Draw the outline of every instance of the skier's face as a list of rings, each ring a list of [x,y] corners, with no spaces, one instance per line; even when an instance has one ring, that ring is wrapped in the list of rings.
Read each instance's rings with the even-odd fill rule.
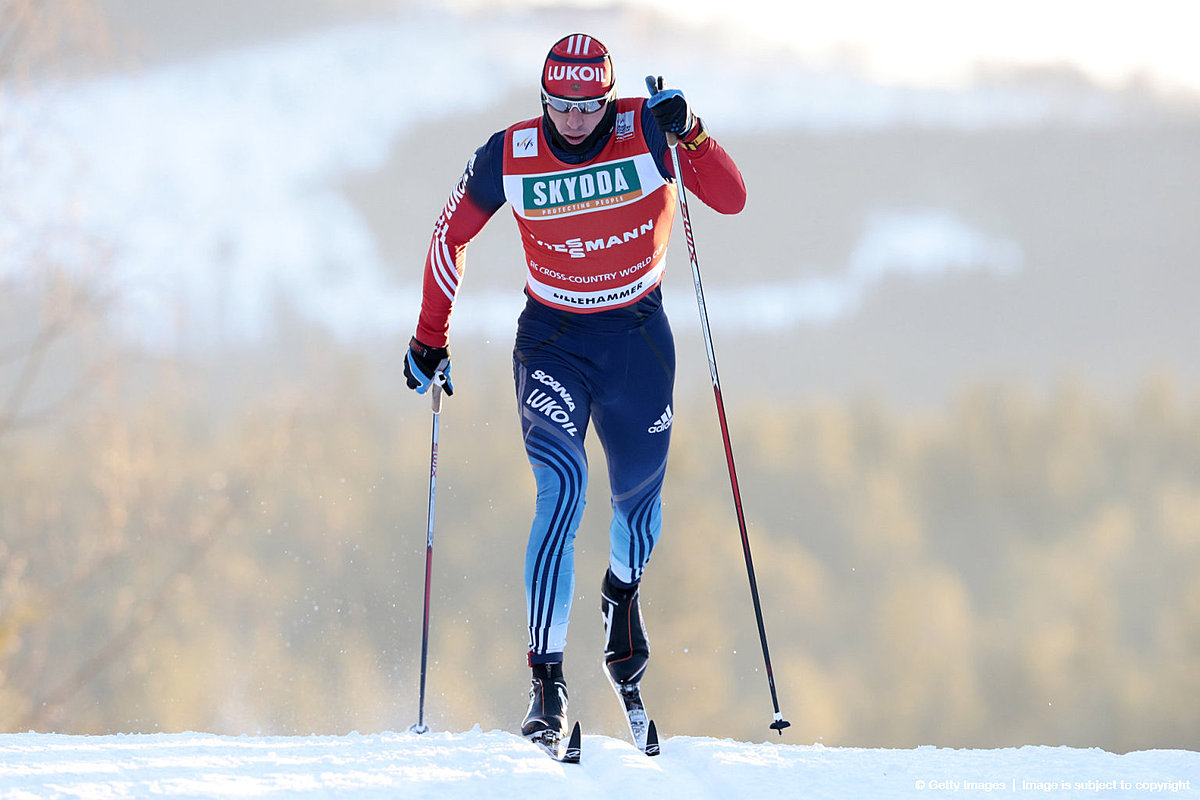
[[[583,142],[594,130],[604,115],[604,106],[594,112],[584,113],[574,108],[566,112],[557,111],[547,105],[546,111],[561,136],[570,144],[577,145]]]

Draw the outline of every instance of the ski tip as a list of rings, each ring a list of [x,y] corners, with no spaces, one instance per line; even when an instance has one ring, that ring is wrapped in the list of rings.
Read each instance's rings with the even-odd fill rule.
[[[574,725],[564,752],[560,760],[564,763],[578,764],[581,759],[581,726],[577,720]]]
[[[645,755],[652,757],[659,755],[661,751],[656,726],[652,719],[649,723],[646,740],[646,746],[644,751]]]

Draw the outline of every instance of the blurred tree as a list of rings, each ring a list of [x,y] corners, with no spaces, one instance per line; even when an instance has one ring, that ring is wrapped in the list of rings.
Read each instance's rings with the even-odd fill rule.
[[[37,0],[0,0],[0,92],[13,83],[19,84],[33,77],[70,75],[89,68],[112,56],[113,50],[104,16],[93,0],[56,0],[52,2]]]

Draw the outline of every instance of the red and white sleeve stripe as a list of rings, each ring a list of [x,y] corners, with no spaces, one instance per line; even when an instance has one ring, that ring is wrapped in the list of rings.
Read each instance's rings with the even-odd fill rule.
[[[466,192],[467,174],[456,186],[435,226],[424,269],[422,304],[415,337],[424,344],[433,347],[445,347],[448,342],[449,321],[464,270],[467,244],[475,237],[494,213],[479,208]]]

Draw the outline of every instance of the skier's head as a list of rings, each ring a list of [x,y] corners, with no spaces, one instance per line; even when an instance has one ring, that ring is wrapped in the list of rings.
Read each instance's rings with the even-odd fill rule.
[[[615,78],[609,51],[600,41],[586,34],[577,33],[565,37],[556,42],[548,53],[544,63],[541,82],[543,102],[561,101],[555,106],[564,105],[568,101],[576,101],[576,105],[583,105],[580,111],[597,110],[605,102],[612,99],[615,91]],[[558,106],[555,110],[567,110]]]
[[[576,33],[565,37],[554,44],[545,59],[541,80],[541,97],[544,115],[555,144],[568,152],[579,154],[586,153],[612,129],[615,118],[615,77],[608,49],[600,42],[589,35]]]

